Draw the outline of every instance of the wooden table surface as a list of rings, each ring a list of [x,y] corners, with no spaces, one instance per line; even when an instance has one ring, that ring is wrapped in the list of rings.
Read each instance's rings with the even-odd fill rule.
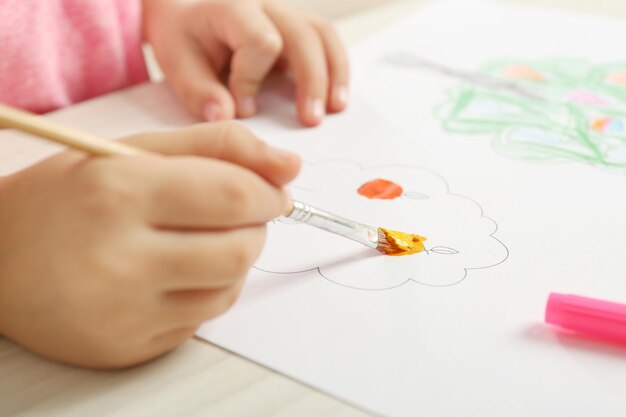
[[[64,366],[44,360],[22,349],[8,340],[0,338],[0,416],[161,416],[262,416],[273,417],[296,416],[321,416],[334,417],[369,416],[365,412],[215,346],[199,340],[190,340],[174,352],[155,362],[129,370],[114,372],[92,371]],[[426,1],[362,0],[289,0],[299,7],[308,8],[334,18],[342,17],[336,24],[347,43],[352,44],[397,19],[408,11],[418,7]],[[600,1],[576,0],[500,0],[571,8],[626,18],[626,3],[622,0]]]

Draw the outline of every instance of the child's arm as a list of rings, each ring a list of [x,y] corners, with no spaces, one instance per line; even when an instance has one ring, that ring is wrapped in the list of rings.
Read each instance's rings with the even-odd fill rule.
[[[130,143],[168,156],[114,157],[89,157],[74,151],[64,152],[0,181],[0,333],[33,351],[52,359],[90,367],[123,367],[149,360],[170,350],[191,336],[199,324],[225,311],[236,299],[248,270],[260,252],[264,241],[266,221],[285,213],[289,199],[282,187],[295,176],[299,168],[298,157],[269,148],[242,127],[235,124],[196,125],[179,131],[139,135],[126,140]]]
[[[346,52],[336,32],[325,20],[293,11],[278,0],[143,0],[146,38],[152,45],[162,68],[180,98],[193,113],[203,119],[213,121],[254,115],[257,109],[256,98],[260,85],[275,65],[285,65],[296,83],[298,115],[303,124],[311,126],[319,124],[327,111],[334,112],[341,111],[347,106],[349,74]],[[226,72],[227,80],[224,85],[220,79]]]

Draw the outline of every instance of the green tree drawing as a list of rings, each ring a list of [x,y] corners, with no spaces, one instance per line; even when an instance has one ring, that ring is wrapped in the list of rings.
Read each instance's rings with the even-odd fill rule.
[[[511,60],[502,60],[490,63],[483,68],[481,76],[490,78],[494,85],[466,82],[450,89],[447,101],[436,109],[436,115],[442,120],[445,131],[467,134],[486,134],[494,136],[493,145],[496,150],[504,155],[536,162],[578,162],[626,172],[626,63],[595,65],[585,61],[566,59],[555,59],[528,62]],[[498,83],[507,84],[516,88],[498,88]],[[522,94],[516,90],[532,92],[532,94]]]

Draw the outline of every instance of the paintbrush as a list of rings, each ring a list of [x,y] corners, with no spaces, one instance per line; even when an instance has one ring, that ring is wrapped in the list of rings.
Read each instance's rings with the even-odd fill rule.
[[[284,216],[300,223],[307,224],[318,228],[353,240],[387,255],[394,256],[413,254],[422,251],[424,238],[420,236],[367,225],[352,221],[293,199],[290,209]],[[41,137],[96,156],[128,156],[144,154],[148,152],[121,142],[106,140],[86,132],[80,131],[51,121],[28,112],[0,104],[0,127],[12,128]]]
[[[304,223],[318,228],[353,240],[371,248],[375,249],[383,254],[393,256],[409,255],[422,251],[424,247],[423,242],[425,238],[421,236],[397,231],[393,231],[380,227],[371,226],[353,221],[293,199],[292,203],[293,209],[285,216],[299,223]]]

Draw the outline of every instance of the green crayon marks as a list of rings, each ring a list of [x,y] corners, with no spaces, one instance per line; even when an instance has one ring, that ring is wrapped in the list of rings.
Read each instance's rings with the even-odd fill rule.
[[[448,91],[448,100],[436,109],[437,116],[441,119],[445,130],[458,133],[492,135],[494,148],[503,155],[538,162],[576,162],[626,172],[626,63],[603,65],[593,65],[584,61],[570,60],[514,61],[503,60],[487,64],[476,77],[488,78],[489,82],[472,82],[473,77],[467,77],[464,82]]]

